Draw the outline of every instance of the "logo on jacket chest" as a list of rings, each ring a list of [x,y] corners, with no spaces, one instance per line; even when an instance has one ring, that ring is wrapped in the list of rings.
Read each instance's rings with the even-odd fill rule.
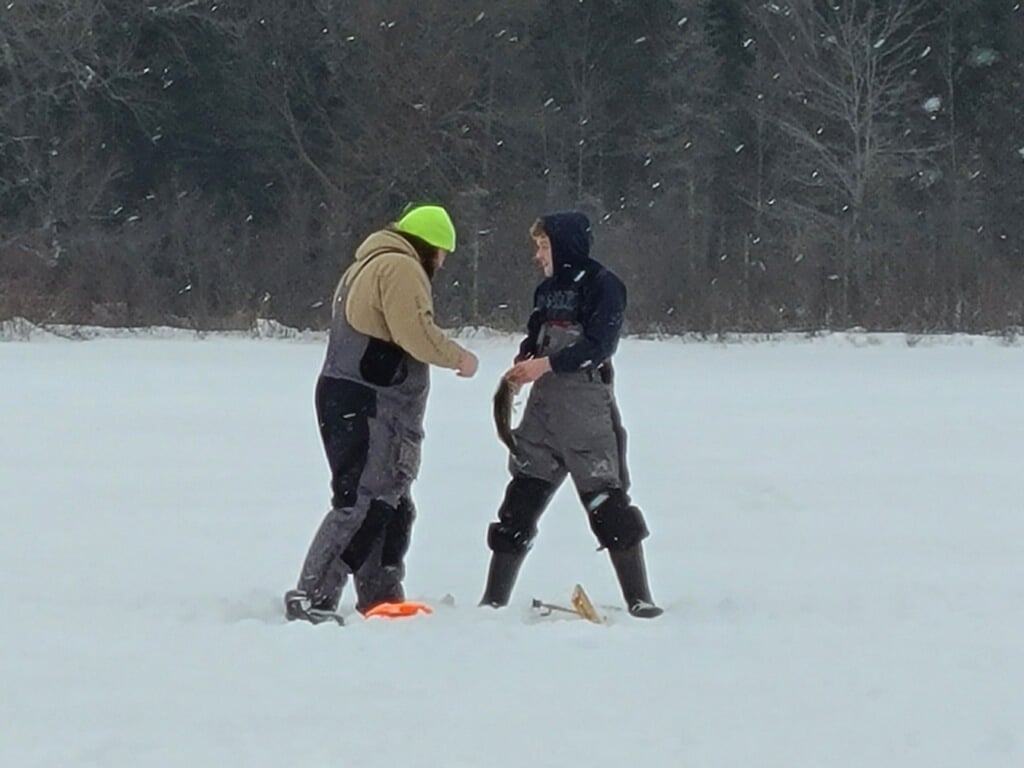
[[[579,305],[579,291],[575,289],[565,289],[561,290],[551,290],[541,297],[540,304],[545,313],[547,319],[557,319],[562,320],[575,318]]]

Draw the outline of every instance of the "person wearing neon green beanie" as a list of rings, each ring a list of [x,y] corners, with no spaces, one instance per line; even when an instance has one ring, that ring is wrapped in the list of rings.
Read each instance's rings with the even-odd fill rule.
[[[399,219],[395,222],[394,227],[397,231],[418,237],[430,245],[450,253],[454,251],[456,246],[456,234],[454,226],[448,213],[442,206],[430,204],[412,204],[405,209]]]
[[[358,610],[364,613],[379,604],[404,600],[404,563],[415,513],[410,489],[418,473],[431,365],[455,370],[460,377],[473,377],[479,364],[475,355],[448,337],[434,322],[431,278],[456,246],[456,230],[446,209],[434,203],[409,205],[393,223],[367,237],[356,250],[354,261],[344,272],[335,291],[327,350],[316,388],[315,401],[320,432],[331,473],[332,506],[312,539],[296,587],[285,594],[285,615],[290,620],[343,622],[337,608],[349,574],[354,574]]]

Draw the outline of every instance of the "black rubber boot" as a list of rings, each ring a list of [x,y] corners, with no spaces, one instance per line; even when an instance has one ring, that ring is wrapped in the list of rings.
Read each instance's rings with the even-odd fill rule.
[[[484,594],[480,602],[480,606],[502,607],[508,604],[519,570],[525,558],[525,552],[521,553],[493,552],[490,563]]]
[[[629,612],[632,616],[640,618],[653,618],[662,614],[664,610],[655,605],[650,592],[642,545],[639,543],[625,550],[609,550],[610,557],[620,585]]]

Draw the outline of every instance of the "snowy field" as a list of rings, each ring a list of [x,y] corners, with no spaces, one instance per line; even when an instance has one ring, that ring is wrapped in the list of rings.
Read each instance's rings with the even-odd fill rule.
[[[0,648],[0,767],[343,766],[362,768],[656,768],[1019,767],[1024,756],[1024,347],[964,336],[908,345],[903,336],[848,336],[734,344],[628,340],[618,354],[620,404],[629,433],[634,499],[645,511],[653,534],[646,544],[653,591],[668,613],[649,623],[610,610],[610,626],[531,618],[530,597],[564,600],[579,581],[599,604],[619,604],[617,585],[569,487],[555,497],[508,610],[476,609],[488,558],[484,536],[506,482],[503,452],[490,422],[490,395],[514,350],[509,338],[467,337],[483,364],[472,382],[435,370],[421,477],[414,490],[419,516],[408,564],[407,592],[435,604],[435,614],[402,620],[352,618],[346,628],[285,623],[279,595],[292,585],[313,532],[326,509],[328,476],[315,428],[311,397],[323,350],[323,339],[263,340],[167,334],[74,341],[45,336],[0,345]]]

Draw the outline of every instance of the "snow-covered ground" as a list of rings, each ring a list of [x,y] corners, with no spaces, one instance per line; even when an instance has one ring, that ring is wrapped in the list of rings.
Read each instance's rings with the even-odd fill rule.
[[[262,340],[173,334],[71,341],[35,334],[30,342],[0,343],[0,766],[338,766],[422,768],[663,767],[1017,767],[1024,759],[1024,347],[962,337],[908,345],[902,336],[847,336],[731,344],[626,340],[618,357],[620,403],[629,432],[634,500],[645,510],[652,533],[647,545],[653,590],[668,613],[649,623],[610,610],[611,625],[530,620],[530,597],[564,600],[577,581],[601,604],[620,599],[605,552],[597,552],[581,509],[567,486],[549,509],[508,610],[476,609],[488,557],[484,536],[506,482],[503,452],[490,423],[490,395],[514,348],[506,337],[468,336],[483,362],[472,382],[435,371],[421,478],[414,489],[420,514],[408,563],[408,594],[436,604],[435,614],[404,620],[352,618],[345,628],[285,623],[279,609],[327,503],[327,475],[310,402],[323,339]]]

